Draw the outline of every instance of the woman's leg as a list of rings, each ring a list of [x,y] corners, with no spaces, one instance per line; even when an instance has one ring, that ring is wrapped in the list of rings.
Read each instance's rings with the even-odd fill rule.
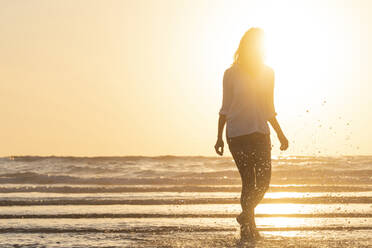
[[[251,223],[253,232],[255,237],[259,238],[260,236],[257,230],[254,215],[254,210],[255,208],[263,198],[266,192],[269,188],[271,177],[271,144],[269,135],[264,135],[266,136],[262,136],[257,140],[256,147],[254,167],[255,181],[255,189],[253,193],[255,195],[252,197],[253,201],[252,221]]]
[[[229,144],[229,147],[241,177],[242,187],[241,195],[240,200],[242,212],[237,218],[238,223],[241,225],[241,239],[250,239],[254,238],[254,236],[251,223],[252,223],[254,206],[255,175],[254,170],[254,151],[250,145],[251,136],[245,136],[234,139],[233,145]]]
[[[263,198],[266,192],[269,188],[271,177],[271,146],[270,142],[269,137],[264,137],[266,138],[262,140],[263,144],[261,142],[257,150],[255,161],[255,168],[254,168],[256,183],[254,193],[254,198],[253,196],[254,202],[253,204],[255,208]]]
[[[266,135],[254,133],[255,134],[248,135],[234,139],[233,142],[230,141],[229,147],[241,177],[242,183],[241,202],[242,212],[249,212],[253,207],[254,209],[262,199],[269,187],[271,176],[271,150],[270,137]]]
[[[259,134],[253,134],[247,136],[234,139],[234,143],[229,145],[233,157],[240,174],[242,182],[242,189],[240,201],[242,209],[242,212],[237,219],[240,224],[245,223],[249,223],[250,226],[256,237],[259,237],[256,227],[254,217],[254,209],[262,199],[270,184],[271,172],[271,148],[270,137]]]
[[[245,213],[249,213],[254,206],[255,188],[255,181],[254,162],[252,152],[250,149],[244,148],[246,149],[241,149],[233,152],[232,154],[237,167],[241,176],[242,188],[240,201],[242,210]]]

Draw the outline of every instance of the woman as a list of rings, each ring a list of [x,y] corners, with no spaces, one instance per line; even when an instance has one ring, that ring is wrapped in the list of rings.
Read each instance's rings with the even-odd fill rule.
[[[280,150],[286,150],[288,147],[288,141],[281,129],[276,117],[273,98],[274,92],[274,70],[264,64],[263,37],[263,31],[258,28],[251,28],[244,35],[234,56],[234,63],[224,72],[223,83],[223,94],[222,105],[219,112],[218,131],[218,137],[215,147],[217,154],[223,155],[224,143],[222,137],[223,128],[226,122],[226,138],[229,148],[240,174],[242,182],[242,188],[240,200],[242,211],[236,218],[240,226],[240,234],[242,240],[258,239],[260,236],[256,228],[254,216],[254,209],[261,200],[269,187],[271,175],[271,151],[270,130],[267,122],[269,122],[275,131],[281,144]]]

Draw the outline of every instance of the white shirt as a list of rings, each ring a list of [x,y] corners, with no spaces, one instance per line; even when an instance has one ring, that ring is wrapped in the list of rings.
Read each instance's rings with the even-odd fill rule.
[[[226,136],[230,138],[255,132],[260,132],[266,134],[270,134],[270,130],[267,121],[278,114],[275,111],[273,98],[274,92],[274,71],[270,67],[266,66],[261,75],[255,79],[250,78],[244,75],[238,65],[234,64],[224,72],[223,83],[223,94],[222,105],[218,114],[226,115]]]

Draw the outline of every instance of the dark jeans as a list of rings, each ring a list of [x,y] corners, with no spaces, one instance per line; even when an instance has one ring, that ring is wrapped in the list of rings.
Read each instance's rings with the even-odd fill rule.
[[[245,212],[254,209],[262,199],[269,187],[271,176],[271,146],[270,135],[256,132],[251,134],[239,136],[237,137],[227,138],[227,141],[229,148],[240,174],[242,182],[242,189],[240,202],[243,212]]]

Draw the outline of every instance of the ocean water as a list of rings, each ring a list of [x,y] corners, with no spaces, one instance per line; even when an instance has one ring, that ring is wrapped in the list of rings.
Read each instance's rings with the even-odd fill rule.
[[[257,225],[264,239],[253,243],[239,244],[239,226],[234,218],[240,213],[240,176],[231,157],[175,156],[146,157],[142,156],[108,157],[52,157],[21,156],[0,158],[0,247],[243,247],[372,247],[372,156],[349,156],[327,157],[295,156],[272,157],[273,170],[270,189],[256,209]]]

